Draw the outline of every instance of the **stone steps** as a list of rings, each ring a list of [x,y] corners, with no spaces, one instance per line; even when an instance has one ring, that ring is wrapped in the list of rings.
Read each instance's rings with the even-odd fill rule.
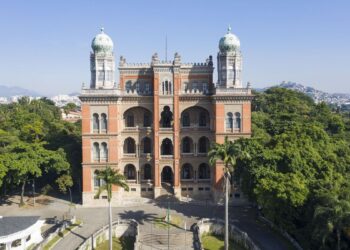
[[[169,243],[169,248],[174,250],[178,249],[185,250],[193,249],[193,233],[190,231],[180,230],[176,233],[173,232],[168,235],[166,232],[166,228],[160,233],[140,233],[139,238],[140,247],[139,250],[156,249],[168,249],[168,241]]]

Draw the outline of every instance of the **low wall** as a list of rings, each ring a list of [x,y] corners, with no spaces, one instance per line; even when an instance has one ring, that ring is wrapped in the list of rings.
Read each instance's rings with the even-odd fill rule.
[[[135,242],[134,249],[137,249],[137,245],[139,232],[138,223],[134,220],[117,220],[112,223],[112,235],[118,238],[122,236],[130,236],[135,237]],[[105,225],[94,233],[81,244],[77,249],[78,250],[92,250],[96,248],[96,246],[104,241],[108,240],[109,236],[109,225]]]
[[[193,228],[195,232],[194,237],[196,249],[200,250],[204,249],[202,247],[201,236],[206,233],[216,235],[224,235],[224,221],[217,219],[201,219]],[[229,229],[229,234],[230,232],[229,238],[246,249],[251,250],[261,250],[251,239],[246,232],[242,231],[238,227],[234,226],[232,222],[230,222]]]
[[[65,220],[60,223],[58,228],[53,232],[48,235],[42,242],[34,247],[33,250],[42,250],[47,243],[51,241],[54,237],[58,235],[62,232],[68,227],[76,223],[76,218],[74,217],[70,220]],[[53,247],[52,245],[51,249]]]
[[[259,218],[260,220],[269,225],[272,229],[276,230],[284,236],[297,250],[303,250],[303,249],[296,240],[292,237],[284,230],[278,227],[272,222],[266,218],[260,215]]]

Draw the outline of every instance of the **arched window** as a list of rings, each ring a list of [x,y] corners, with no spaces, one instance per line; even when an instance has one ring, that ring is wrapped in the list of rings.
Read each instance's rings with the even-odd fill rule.
[[[173,115],[171,111],[170,110],[169,106],[165,106],[163,109],[162,113],[161,114],[161,123],[162,127],[166,128],[170,128],[172,124],[173,119]]]
[[[192,151],[192,139],[188,137],[184,137],[182,141],[182,152],[185,153],[191,153]]]
[[[241,127],[241,114],[238,112],[236,112],[235,115],[235,128],[240,129]]]
[[[93,115],[93,131],[94,133],[98,133],[99,131],[99,125],[100,127],[99,120],[99,115],[95,113]]]
[[[207,153],[209,149],[209,139],[206,137],[204,136],[199,139],[199,144],[198,142],[199,146],[198,151],[200,153]]]
[[[173,148],[172,141],[169,139],[167,138],[163,140],[161,146],[161,154],[164,155],[172,155],[173,153]]]
[[[100,171],[96,170],[95,169],[93,177],[94,181],[94,187],[97,188],[101,186],[100,179],[98,177],[99,172]]]
[[[128,93],[132,91],[132,82],[130,81],[128,81],[125,86],[127,93]]]
[[[93,161],[98,162],[100,161],[100,150],[99,143],[95,142],[94,144],[93,142]]]
[[[203,163],[199,165],[198,174],[198,178],[201,179],[210,179],[210,169],[208,165],[209,164]]]
[[[185,127],[189,127],[190,125],[190,117],[188,112],[184,112],[182,115],[182,126]]]
[[[127,165],[126,165],[124,170],[124,174],[127,180],[136,180],[136,170],[134,165],[130,164],[129,164]]]
[[[126,118],[126,127],[135,127],[134,120],[134,115],[132,114],[128,114]]]
[[[102,144],[101,142],[101,148],[100,155],[101,161],[108,161],[108,152],[107,143],[103,142]]]
[[[146,180],[151,180],[152,178],[152,166],[149,164],[145,164],[143,170],[143,179]]]
[[[106,114],[102,113],[101,116],[101,130],[102,132],[106,132],[107,130],[107,118]]]
[[[143,123],[143,127],[150,127],[151,125],[151,119],[150,114],[146,113],[144,115]]]
[[[202,127],[206,127],[207,125],[207,115],[205,111],[201,111],[199,115],[199,126]]]
[[[187,163],[183,165],[181,171],[181,179],[193,179],[193,169],[191,164]]]
[[[233,128],[233,114],[230,112],[228,112],[226,118],[226,128],[231,129]]]
[[[135,141],[133,138],[129,137],[124,141],[124,153],[127,153],[132,154],[136,152],[136,148]]]
[[[142,141],[143,153],[148,154],[146,153],[151,153],[152,146],[151,141],[152,140],[148,137],[145,137]]]

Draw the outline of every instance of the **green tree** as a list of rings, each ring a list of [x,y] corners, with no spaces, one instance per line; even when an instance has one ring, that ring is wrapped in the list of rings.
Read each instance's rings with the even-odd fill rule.
[[[318,196],[318,201],[319,201],[315,209],[313,218],[314,220],[313,222],[315,225],[313,233],[313,238],[322,238],[322,247],[325,247],[327,241],[332,240],[332,235],[335,234],[336,238],[336,242],[337,250],[341,250],[341,236],[344,231],[349,227],[350,223],[350,185],[348,182],[348,177],[344,179],[340,178],[340,185],[331,190],[327,190]]]
[[[335,113],[324,103],[316,104],[308,96],[294,91],[278,88],[271,88],[265,92],[257,94],[256,98],[253,102],[252,123],[252,138],[239,140],[242,150],[250,155],[249,160],[243,157],[237,160],[237,172],[241,181],[241,188],[251,201],[258,203],[262,208],[263,214],[277,225],[287,231],[298,240],[305,249],[320,249],[323,243],[321,235],[326,235],[328,249],[336,249],[337,236],[334,229],[330,234],[329,225],[325,218],[333,221],[342,217],[338,214],[332,217],[331,213],[315,216],[315,211],[326,206],[326,198],[321,198],[331,190],[340,203],[345,203],[350,200],[344,195],[340,195],[335,191],[340,184],[340,177],[350,175],[350,124],[348,116]],[[341,244],[347,244],[344,237],[340,237]]]
[[[97,178],[103,181],[103,185],[99,187],[99,188],[95,196],[99,197],[103,191],[107,191],[108,208],[109,230],[109,250],[112,250],[112,210],[111,206],[112,192],[112,187],[113,185],[121,187],[128,191],[129,191],[129,187],[126,182],[125,179],[124,175],[120,174],[119,174],[118,170],[113,170],[111,167],[107,166],[106,169],[102,170],[98,173]]]
[[[209,161],[212,166],[215,166],[218,161],[223,163],[224,167],[224,171],[225,195],[225,250],[229,250],[229,237],[228,224],[229,226],[228,218],[228,214],[229,192],[229,186],[232,173],[233,174],[237,159],[238,159],[245,155],[248,156],[241,149],[241,145],[233,142],[228,139],[226,136],[223,144],[214,143],[210,150],[208,154],[209,158]]]
[[[32,178],[37,178],[42,176],[43,171],[47,172],[52,171],[59,173],[69,170],[69,165],[64,157],[64,152],[60,151],[51,151],[44,148],[42,143],[33,143],[17,142],[19,143],[12,144],[4,148],[4,152],[0,156],[0,166],[4,167],[8,170],[8,174],[16,185],[21,185],[21,196],[20,205],[24,205],[24,199],[25,186],[28,180]]]

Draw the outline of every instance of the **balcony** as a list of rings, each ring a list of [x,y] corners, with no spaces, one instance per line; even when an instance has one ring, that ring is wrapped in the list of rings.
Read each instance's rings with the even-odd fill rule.
[[[161,159],[173,159],[174,156],[172,155],[161,155]]]
[[[83,88],[81,91],[82,96],[151,96],[153,95],[153,91],[151,90],[140,90],[132,89],[134,90],[129,89],[123,90],[117,88],[105,89],[84,88]]]
[[[218,95],[251,95],[251,88],[229,88],[217,87],[216,89],[215,87],[213,94]]]
[[[136,153],[123,153],[123,156],[126,158],[136,158]]]

